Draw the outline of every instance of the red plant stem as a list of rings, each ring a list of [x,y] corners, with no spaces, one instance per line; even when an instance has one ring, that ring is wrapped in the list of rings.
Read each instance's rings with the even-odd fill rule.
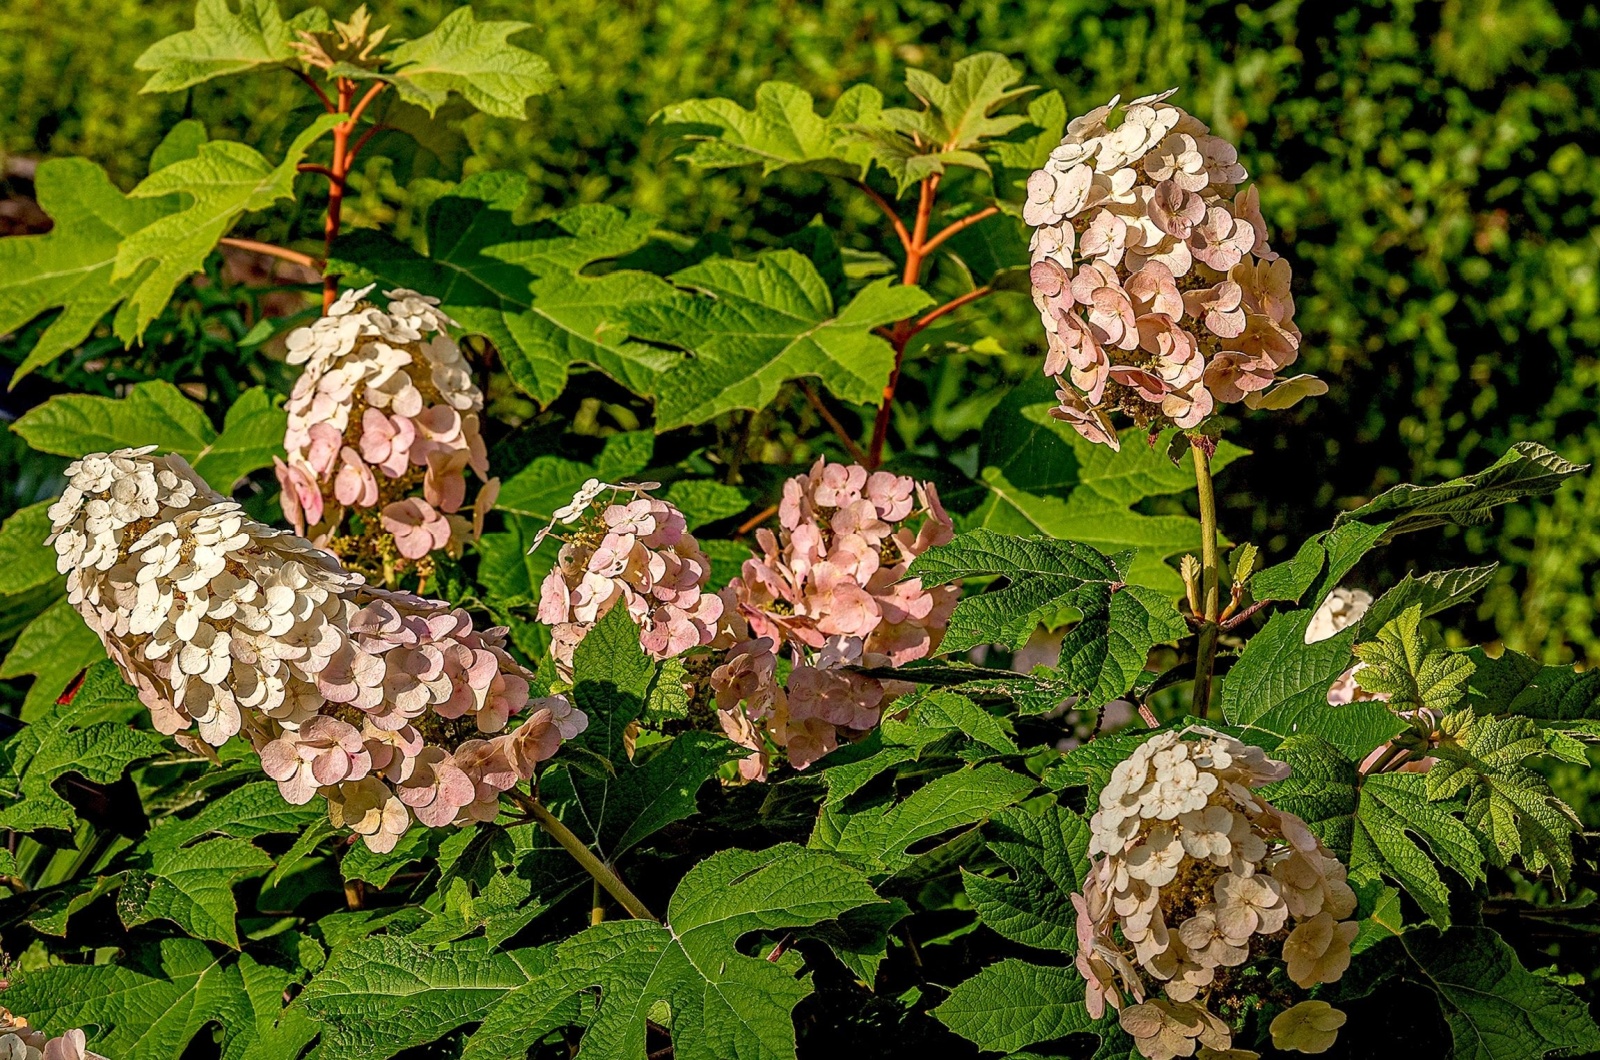
[[[914,322],[910,327],[908,337],[913,336],[923,330],[939,318],[990,293],[991,288],[986,285],[968,292],[936,308]]]
[[[325,227],[325,240],[326,256],[331,258],[333,245],[340,231],[344,182],[347,171],[346,151],[353,122],[347,120],[335,126],[333,132],[332,176],[329,182],[329,197]],[[341,77],[338,82],[338,113],[349,113],[354,92],[354,83]],[[324,277],[323,292],[323,311],[330,309],[337,297],[339,275],[327,272]]]
[[[855,461],[861,463],[865,461],[865,455],[859,445],[833,413],[825,404],[808,380],[800,380],[800,386],[808,401],[837,436]]]
[[[875,470],[882,462],[882,452],[887,437],[893,402],[899,379],[906,345],[914,333],[908,330],[909,321],[902,321],[891,329],[889,339],[894,352],[894,362],[890,378],[883,391],[882,401],[875,418],[866,466]],[[927,231],[941,177],[936,173],[920,182],[918,211],[908,243],[902,235],[906,250],[906,260],[901,282],[907,286],[919,283],[925,258]]]
[[[909,254],[912,248],[912,243],[910,235],[894,206],[883,196],[863,181],[856,181],[857,186],[867,194],[880,208],[891,221],[904,250]]]
[[[777,505],[771,505],[757,513],[739,526],[735,532],[735,536],[743,536],[751,532],[761,524],[777,514],[779,509]]]
[[[371,138],[381,129],[387,127],[376,123],[367,129],[350,149],[347,154],[347,172],[353,165],[356,157]]]
[[[383,91],[386,86],[386,82],[378,81],[371,86],[352,110],[346,124],[350,126],[352,130],[361,117],[365,110],[374,98]]]
[[[925,256],[930,253],[947,239],[968,227],[998,213],[999,207],[991,205],[950,224],[926,243],[922,250]]]
[[[314,78],[305,72],[297,69],[291,69],[293,73],[313,90],[320,99],[328,113],[335,113],[339,112],[337,107]]]
[[[297,172],[304,172],[317,173],[326,177],[331,181],[341,180],[334,171],[329,167],[313,163],[302,163],[297,166]]]
[[[220,245],[231,246],[239,249],[276,257],[308,268],[320,270],[321,262],[310,255],[259,241],[229,237],[225,237],[219,240]]]

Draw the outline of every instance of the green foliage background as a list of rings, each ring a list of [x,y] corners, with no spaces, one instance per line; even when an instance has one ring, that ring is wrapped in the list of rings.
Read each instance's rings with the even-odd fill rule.
[[[753,170],[706,172],[667,160],[672,147],[648,119],[664,104],[717,94],[747,101],[763,79],[792,79],[825,101],[859,79],[893,92],[908,61],[939,71],[961,55],[992,48],[1024,62],[1030,82],[1061,90],[1074,114],[1112,95],[1183,85],[1179,101],[1239,143],[1281,245],[1294,260],[1306,366],[1334,382],[1330,396],[1244,427],[1240,442],[1258,454],[1246,482],[1231,483],[1223,527],[1240,541],[1249,533],[1271,552],[1323,524],[1329,511],[1401,481],[1431,481],[1479,468],[1514,440],[1539,439],[1579,462],[1600,456],[1600,368],[1592,352],[1600,331],[1596,69],[1582,58],[1600,45],[1600,13],[1593,4],[1530,0],[1397,0],[1343,4],[1071,0],[904,0],[592,2],[481,0],[477,16],[528,19],[538,27],[518,40],[550,60],[563,87],[532,102],[527,123],[473,114],[433,146],[442,158],[397,167],[374,150],[365,161],[355,219],[414,232],[423,208],[457,173],[507,167],[527,173],[546,208],[594,200],[651,211],[677,232],[771,244],[831,206],[821,177],[791,176],[763,197]],[[132,61],[150,42],[189,25],[189,0],[13,0],[0,11],[0,154],[27,157],[85,155],[131,185],[160,136],[181,116],[201,117],[214,135],[271,145],[291,121],[302,90],[290,77],[229,79],[170,96],[139,96]],[[1496,557],[1505,563],[1471,630],[1549,659],[1600,659],[1600,636],[1590,623],[1600,584],[1600,488],[1592,481],[1446,544],[1459,558]],[[1007,352],[1037,354],[1030,315],[995,299],[989,310]],[[442,0],[408,0],[375,8],[401,34],[435,23],[453,5]],[[844,227],[876,225],[863,205]]]

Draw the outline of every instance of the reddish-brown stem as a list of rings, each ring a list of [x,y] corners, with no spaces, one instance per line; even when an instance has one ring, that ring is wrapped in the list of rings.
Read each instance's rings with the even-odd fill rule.
[[[346,123],[353,129],[372,100],[387,87],[386,82],[376,81],[366,92],[351,111]]]
[[[302,163],[296,166],[298,172],[321,174],[326,177],[331,181],[338,181],[342,183],[342,179],[329,167],[313,163]]]
[[[751,532],[761,524],[777,514],[779,509],[777,505],[771,505],[757,513],[739,526],[735,532],[735,536],[742,536]]]
[[[893,204],[864,181],[856,181],[857,186],[867,194],[880,208],[891,221],[897,236],[909,256],[912,248],[912,241],[909,233]]]
[[[998,213],[998,206],[991,205],[952,223],[946,227],[929,240],[923,248],[924,257],[930,253],[947,239],[968,227]]]
[[[331,258],[333,245],[340,231],[344,184],[347,162],[346,155],[349,137],[354,124],[350,119],[335,126],[333,132],[332,172],[335,176],[330,178],[329,197],[325,226],[325,240],[326,256]],[[338,113],[349,113],[355,87],[352,81],[342,78],[338,82]],[[323,294],[323,307],[325,312],[332,307],[338,293],[338,274],[328,273],[324,275]]]
[[[337,113],[338,109],[336,105],[322,88],[310,75],[303,71],[291,68],[291,72],[312,89],[320,99],[328,113]]]
[[[313,256],[271,244],[248,239],[225,237],[218,241],[222,245],[271,256],[309,268],[320,270],[321,262]]]
[[[371,138],[385,126],[378,124],[373,124],[367,129],[350,149],[347,154],[347,172],[352,168],[356,157]]]
[[[990,293],[991,288],[986,285],[968,292],[930,311],[922,317],[917,319],[908,329],[908,338],[918,333],[943,316]]]
[[[855,461],[861,463],[865,461],[865,455],[859,445],[824,402],[808,380],[800,380],[800,386],[809,402],[840,440]]]
[[[898,384],[906,345],[915,333],[909,321],[903,321],[891,330],[888,337],[894,352],[894,362],[889,380],[883,391],[882,400],[875,419],[866,464],[867,468],[877,468],[881,463],[891,417],[893,400]],[[920,185],[918,210],[909,240],[906,244],[906,260],[901,282],[907,286],[919,283],[926,252],[927,232],[941,176],[936,174],[923,180]]]

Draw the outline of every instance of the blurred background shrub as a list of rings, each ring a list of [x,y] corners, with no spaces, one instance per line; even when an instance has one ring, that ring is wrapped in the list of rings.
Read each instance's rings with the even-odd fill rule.
[[[521,18],[537,24],[519,40],[551,61],[563,87],[531,104],[526,123],[478,116],[431,125],[424,152],[366,155],[354,219],[415,234],[424,206],[463,174],[512,167],[535,182],[535,210],[598,200],[659,214],[665,229],[733,244],[776,244],[832,206],[819,177],[793,176],[761,195],[753,171],[701,172],[679,163],[650,117],[662,106],[695,96],[728,96],[747,104],[761,80],[792,79],[825,101],[860,79],[896,95],[906,62],[942,72],[960,55],[993,48],[1022,61],[1033,84],[1060,90],[1076,114],[1119,92],[1134,95],[1180,85],[1179,101],[1239,144],[1277,238],[1295,265],[1306,366],[1334,384],[1328,397],[1240,426],[1235,437],[1257,454],[1232,472],[1223,529],[1277,553],[1330,522],[1334,512],[1398,481],[1430,481],[1482,467],[1514,440],[1535,439],[1580,462],[1600,458],[1600,364],[1597,95],[1600,13],[1594,4],[1538,0],[1398,0],[1343,3],[1059,0],[761,0],[477,1],[478,17]],[[176,96],[140,96],[133,60],[152,41],[191,24],[192,0],[11,0],[0,8],[0,151],[10,200],[0,204],[0,232],[38,226],[26,200],[31,162],[50,156],[85,155],[131,186],[162,134],[181,117],[200,117],[214,135],[271,147],[295,121],[302,92],[288,75],[217,80]],[[1463,633],[1504,642],[1551,661],[1600,659],[1594,611],[1600,588],[1600,486],[1592,479],[1481,528],[1412,545],[1463,563],[1500,559],[1500,577]],[[1036,372],[1040,341],[1031,311],[997,297],[979,378]],[[962,393],[956,367],[919,367],[931,431],[959,442],[969,426],[940,394]],[[50,490],[53,468],[29,469],[10,444],[0,447],[12,508]],[[373,5],[399,36],[440,19],[452,0],[407,0]],[[864,248],[876,245],[876,217],[867,212],[833,219]],[[144,358],[153,374],[205,372],[176,355]],[[166,333],[220,311],[197,294]],[[1414,558],[1403,547],[1387,553],[1394,578]],[[258,220],[269,235],[294,221],[278,215]]]

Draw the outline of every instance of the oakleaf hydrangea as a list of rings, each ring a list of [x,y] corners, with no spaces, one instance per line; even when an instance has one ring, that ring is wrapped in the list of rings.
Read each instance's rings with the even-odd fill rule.
[[[86,1050],[87,1037],[82,1029],[73,1029],[53,1038],[41,1031],[29,1026],[27,1020],[0,1007],[0,1060],[107,1060],[99,1054]]]
[[[337,540],[347,512],[363,513],[365,533],[379,553],[389,552],[414,562],[437,550],[458,551],[463,541],[481,534],[483,518],[498,494],[499,480],[488,478],[488,462],[478,418],[484,402],[459,348],[445,329],[454,322],[436,308],[438,300],[405,289],[387,291],[387,312],[365,300],[372,287],[345,292],[322,318],[288,336],[288,362],[305,366],[287,403],[286,460],[276,461],[283,511],[295,530],[346,555],[360,548]],[[468,471],[486,480],[467,509]]]
[[[301,537],[260,524],[207,486],[178,456],[155,457],[151,447],[89,455],[67,467],[68,488],[49,512],[58,568],[67,578],[68,598],[136,689],[160,732],[174,734],[194,727],[205,744],[219,746],[237,733],[249,740],[287,801],[300,805],[324,797],[334,825],[356,831],[375,852],[391,849],[414,818],[431,827],[494,819],[500,793],[533,776],[536,766],[586,727],[587,718],[560,696],[529,700],[531,674],[505,653],[505,629],[476,629],[466,611],[406,593],[377,589]]]
[[[1234,970],[1259,958],[1281,958],[1290,980],[1302,989],[1338,980],[1350,964],[1356,902],[1343,866],[1296,815],[1275,808],[1254,790],[1288,775],[1288,766],[1230,737],[1199,726],[1153,736],[1115,767],[1090,821],[1092,865],[1082,893],[1073,895],[1079,944],[1077,967],[1087,982],[1086,1003],[1095,1019],[1111,1004],[1142,1055],[1153,1060],[1230,1050],[1232,1032],[1212,1003],[1233,998]]]
[[[744,562],[741,573],[724,591],[725,617],[717,647],[727,649],[727,656],[711,677],[725,732],[752,751],[742,768],[746,777],[764,776],[767,737],[784,750],[790,763],[801,769],[838,746],[840,739],[876,727],[885,705],[908,686],[857,674],[846,667],[894,667],[926,656],[938,646],[960,591],[956,584],[924,589],[919,579],[903,577],[913,557],[953,538],[953,527],[932,484],[917,484],[911,477],[820,460],[808,471],[784,484],[777,535],[764,527],[755,535],[760,555]],[[786,686],[777,682],[780,657],[790,665]],[[916,513],[923,515],[919,529],[909,524]]]
[[[1111,413],[1123,412],[1141,427],[1197,427],[1221,405],[1243,401],[1250,408],[1284,408],[1327,387],[1309,375],[1284,378],[1281,373],[1297,359],[1300,344],[1288,262],[1271,249],[1255,188],[1239,190],[1247,175],[1233,147],[1185,110],[1164,102],[1175,90],[1134,100],[1118,115],[1118,98],[1071,121],[1060,145],[1028,180],[1023,219],[1033,227],[1031,276],[1034,298],[1049,338],[1044,372],[1059,383],[1057,416],[1092,442],[1119,447]]]
[[[650,495],[655,483],[614,485],[588,480],[569,504],[555,512],[552,524],[536,537],[534,548],[559,525],[572,528],[558,533],[563,542],[555,564],[541,584],[538,620],[552,627],[552,654],[563,677],[570,678],[574,649],[597,623],[617,605],[623,606],[639,628],[641,647],[659,661],[712,642],[724,605],[719,596],[704,591],[712,566],[689,530],[683,513],[670,503]]]

